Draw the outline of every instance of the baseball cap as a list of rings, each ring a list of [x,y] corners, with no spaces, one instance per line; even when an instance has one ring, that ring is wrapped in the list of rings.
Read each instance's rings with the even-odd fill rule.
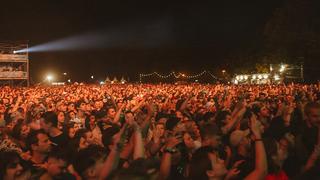
[[[244,138],[250,134],[250,130],[248,129],[243,131],[241,130],[236,130],[231,133],[230,138],[230,145],[234,147],[237,147],[243,138]]]

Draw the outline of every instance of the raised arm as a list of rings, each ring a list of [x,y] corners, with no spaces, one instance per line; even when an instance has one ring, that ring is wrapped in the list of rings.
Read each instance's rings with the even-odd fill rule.
[[[318,138],[317,143],[314,148],[314,150],[311,155],[310,155],[306,164],[303,169],[304,173],[305,172],[311,169],[315,165],[316,161],[320,159],[320,125],[318,128]]]
[[[244,179],[249,180],[261,180],[265,179],[268,170],[266,154],[263,142],[261,138],[261,131],[256,119],[255,115],[253,115],[251,119],[251,130],[255,137],[255,169]]]
[[[145,99],[142,99],[138,104],[131,109],[132,112],[134,112],[141,108],[144,103],[145,103]]]
[[[115,138],[115,144],[108,156],[106,160],[103,165],[99,179],[103,180],[108,178],[112,173],[118,166],[120,157],[120,153],[122,149],[125,139],[125,132],[127,128],[127,125],[124,125],[118,134],[117,138]]]
[[[242,118],[244,114],[246,111],[246,103],[242,103],[240,108],[237,111],[236,109],[234,110],[238,112],[232,113],[235,114],[231,117],[231,121],[227,123],[223,128],[222,126],[222,132],[225,134],[229,133],[234,127]]]
[[[119,122],[120,118],[120,116],[123,110],[126,105],[127,104],[123,104],[118,110],[114,118],[113,123],[116,124]]]
[[[173,138],[169,138],[166,145],[165,144],[165,149],[162,156],[160,168],[160,172],[159,179],[162,180],[168,179],[168,178],[170,174],[171,167],[172,155],[174,149],[176,145],[180,143],[180,141],[175,137],[171,137]]]
[[[134,142],[133,157],[134,160],[141,158],[144,158],[145,156],[144,146],[144,142],[143,140],[140,126],[135,122],[133,124],[134,133],[133,134],[134,138]]]

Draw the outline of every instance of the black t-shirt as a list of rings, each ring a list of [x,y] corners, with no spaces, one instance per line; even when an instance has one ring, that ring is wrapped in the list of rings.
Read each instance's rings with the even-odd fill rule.
[[[302,133],[301,131],[302,141],[303,145],[304,145],[308,152],[308,154],[311,154],[314,149],[315,145],[316,145],[317,141],[318,128],[313,126],[309,128],[305,122],[302,126]]]
[[[31,160],[27,161],[22,160],[22,165],[25,170],[30,172],[31,175],[30,179],[33,180],[39,179],[46,171],[46,170],[38,166],[42,164],[37,164],[32,161]],[[45,160],[44,162],[46,162]]]
[[[277,116],[279,117],[276,117],[271,121],[270,126],[266,131],[265,134],[266,137],[270,137],[276,139],[276,140],[280,140],[286,133],[292,133],[294,132],[294,128],[292,124],[291,124],[288,126],[286,126],[282,117],[281,116]]]
[[[53,144],[53,148],[54,150],[57,149],[61,149],[65,148],[68,144],[69,140],[68,136],[64,133],[61,134],[55,137],[50,137],[50,141],[55,144]]]
[[[242,179],[246,177],[249,173],[253,171],[255,167],[255,164],[254,159],[253,159],[249,157],[245,157],[237,153],[232,159],[231,162],[231,166],[233,166],[236,162],[244,160],[243,161],[245,162],[243,162],[239,165],[237,169],[240,170],[240,174],[238,175],[237,179]]]

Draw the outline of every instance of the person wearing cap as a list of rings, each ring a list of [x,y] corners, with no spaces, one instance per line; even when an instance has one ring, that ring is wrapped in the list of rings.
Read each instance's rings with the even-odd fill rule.
[[[252,171],[253,171],[254,167],[254,160],[251,155],[251,145],[250,130],[248,129],[246,130],[236,130],[231,133],[229,141],[232,148],[234,148],[235,152],[235,156],[231,159],[231,164],[233,164],[240,161],[244,161],[241,163],[240,170],[240,177],[244,177]]]

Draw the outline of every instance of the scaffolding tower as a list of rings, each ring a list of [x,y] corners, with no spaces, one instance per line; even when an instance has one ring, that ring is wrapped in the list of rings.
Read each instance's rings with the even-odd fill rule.
[[[0,44],[0,84],[1,86],[5,85],[16,86],[29,86],[29,65],[28,46],[28,42],[26,41],[13,42],[9,41],[1,41]],[[16,51],[20,51],[18,50],[25,50],[22,52],[16,53]]]

